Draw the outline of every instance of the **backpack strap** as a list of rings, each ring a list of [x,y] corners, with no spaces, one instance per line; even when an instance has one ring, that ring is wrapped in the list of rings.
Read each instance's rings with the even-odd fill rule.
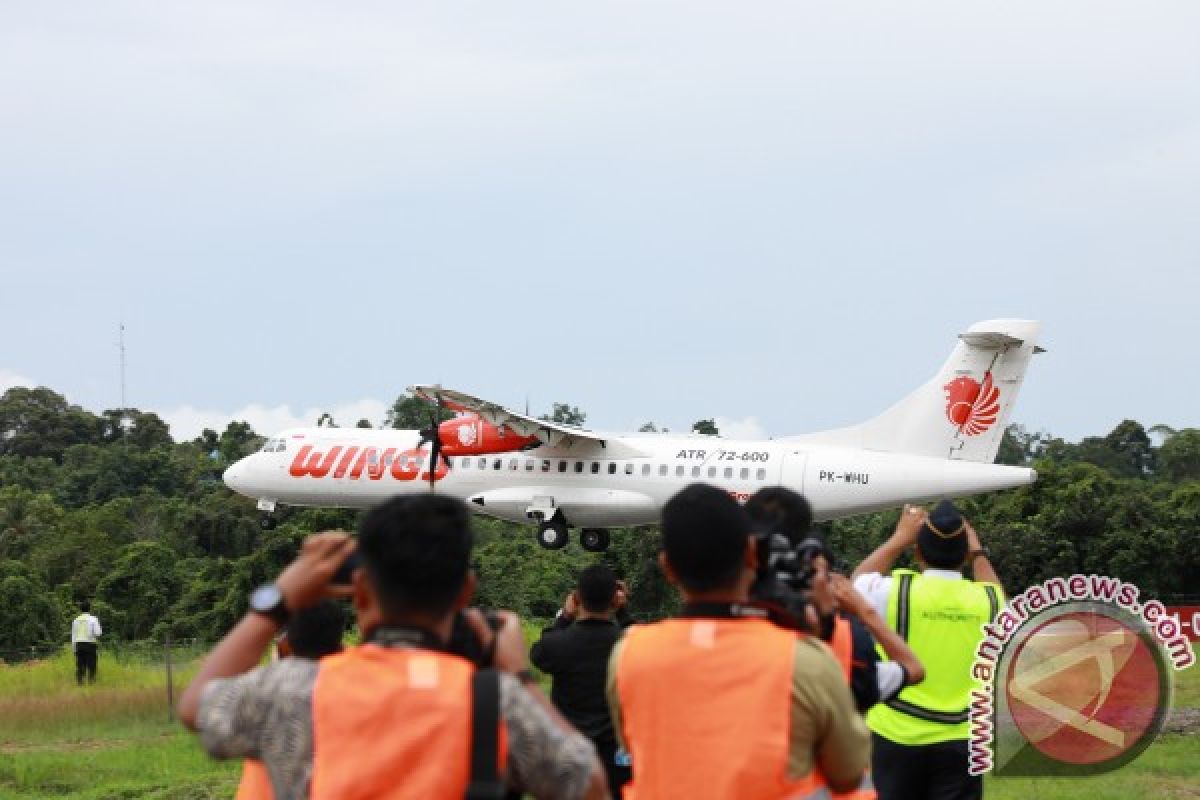
[[[470,774],[464,800],[503,800],[507,793],[507,787],[501,777],[498,763],[500,714],[499,673],[493,669],[477,669],[472,677],[472,700]]]

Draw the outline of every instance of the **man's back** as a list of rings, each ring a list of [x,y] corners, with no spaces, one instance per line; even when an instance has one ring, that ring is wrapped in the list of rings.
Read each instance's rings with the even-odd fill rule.
[[[607,666],[613,647],[622,634],[621,629],[613,622],[601,619],[582,619],[566,625],[557,624],[544,632],[540,640],[531,648],[531,661],[539,669],[553,677],[551,699],[567,720],[581,732],[594,741],[609,741],[615,737],[605,693]]]
[[[610,666],[610,700],[618,727],[632,755],[634,771],[633,787],[639,797],[707,796],[774,797],[818,791],[823,784],[816,767],[840,783],[857,780],[867,763],[867,735],[834,659],[821,644],[757,619],[687,618],[632,628],[615,649]]]

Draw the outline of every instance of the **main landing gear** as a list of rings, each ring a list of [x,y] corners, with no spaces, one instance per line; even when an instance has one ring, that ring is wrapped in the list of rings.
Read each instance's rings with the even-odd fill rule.
[[[603,552],[608,548],[610,540],[610,535],[608,529],[582,529],[580,533],[580,543],[584,550],[591,552]]]
[[[540,523],[537,533],[538,542],[543,547],[550,550],[559,550],[565,547],[569,541],[569,531],[566,522],[557,517],[552,520]],[[584,550],[596,553],[603,552],[608,548],[610,541],[609,531],[605,529],[582,529],[579,535],[580,543]]]

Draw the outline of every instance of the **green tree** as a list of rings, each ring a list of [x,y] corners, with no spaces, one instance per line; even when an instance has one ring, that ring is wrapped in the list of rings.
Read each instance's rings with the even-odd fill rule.
[[[115,637],[125,639],[146,639],[177,598],[179,590],[179,580],[174,568],[178,557],[168,547],[156,542],[142,541],[130,544],[122,549],[111,569],[98,586],[98,597],[118,611],[110,626]]]
[[[434,405],[408,393],[399,395],[387,412],[384,424],[385,428],[409,430],[422,430],[429,426],[431,418],[436,418],[438,422],[453,418],[454,413],[448,409],[439,409]]]
[[[0,561],[0,651],[15,650],[61,643],[67,634],[65,614],[55,594],[48,590],[41,580],[23,564],[13,561]]]
[[[1167,438],[1158,450],[1157,456],[1160,473],[1166,480],[1178,482],[1193,480],[1200,480],[1200,429],[1186,428]]]
[[[169,432],[169,426],[155,413],[141,411],[135,408],[105,410],[101,415],[102,441],[110,443],[119,443],[144,448],[150,448],[158,446],[169,446],[174,443]]]
[[[56,535],[64,513],[50,494],[37,492],[18,486],[5,486],[0,489],[0,559],[23,559],[49,539]]]
[[[570,426],[582,427],[586,420],[586,414],[577,406],[572,406],[566,403],[554,402],[550,413],[541,415],[539,419]]]
[[[702,419],[695,422],[692,427],[692,432],[698,434],[715,436],[719,435],[719,430],[716,425],[714,419]]]
[[[648,421],[642,425],[638,428],[638,432],[650,432],[648,433],[658,432],[658,428],[653,421]]]
[[[257,435],[249,424],[244,421],[231,421],[218,439],[218,448],[222,461],[228,465],[258,450],[261,446],[264,438]]]
[[[100,442],[103,426],[99,418],[77,406],[70,405],[63,396],[45,387],[36,388],[12,387],[0,397],[0,455],[14,455],[28,457],[46,457],[60,462],[66,449],[73,445]]]

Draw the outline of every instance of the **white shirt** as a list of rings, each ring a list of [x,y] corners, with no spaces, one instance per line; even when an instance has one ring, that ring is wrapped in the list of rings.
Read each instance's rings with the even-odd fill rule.
[[[893,580],[891,576],[874,572],[859,575],[853,582],[854,588],[867,599],[884,620],[888,621],[888,607]],[[926,568],[921,574],[922,576],[954,580],[964,579],[960,571],[932,568]]]
[[[102,630],[98,619],[91,614],[83,613],[76,617],[71,626],[71,641],[72,645],[82,642],[95,643],[98,637],[102,635]]]

